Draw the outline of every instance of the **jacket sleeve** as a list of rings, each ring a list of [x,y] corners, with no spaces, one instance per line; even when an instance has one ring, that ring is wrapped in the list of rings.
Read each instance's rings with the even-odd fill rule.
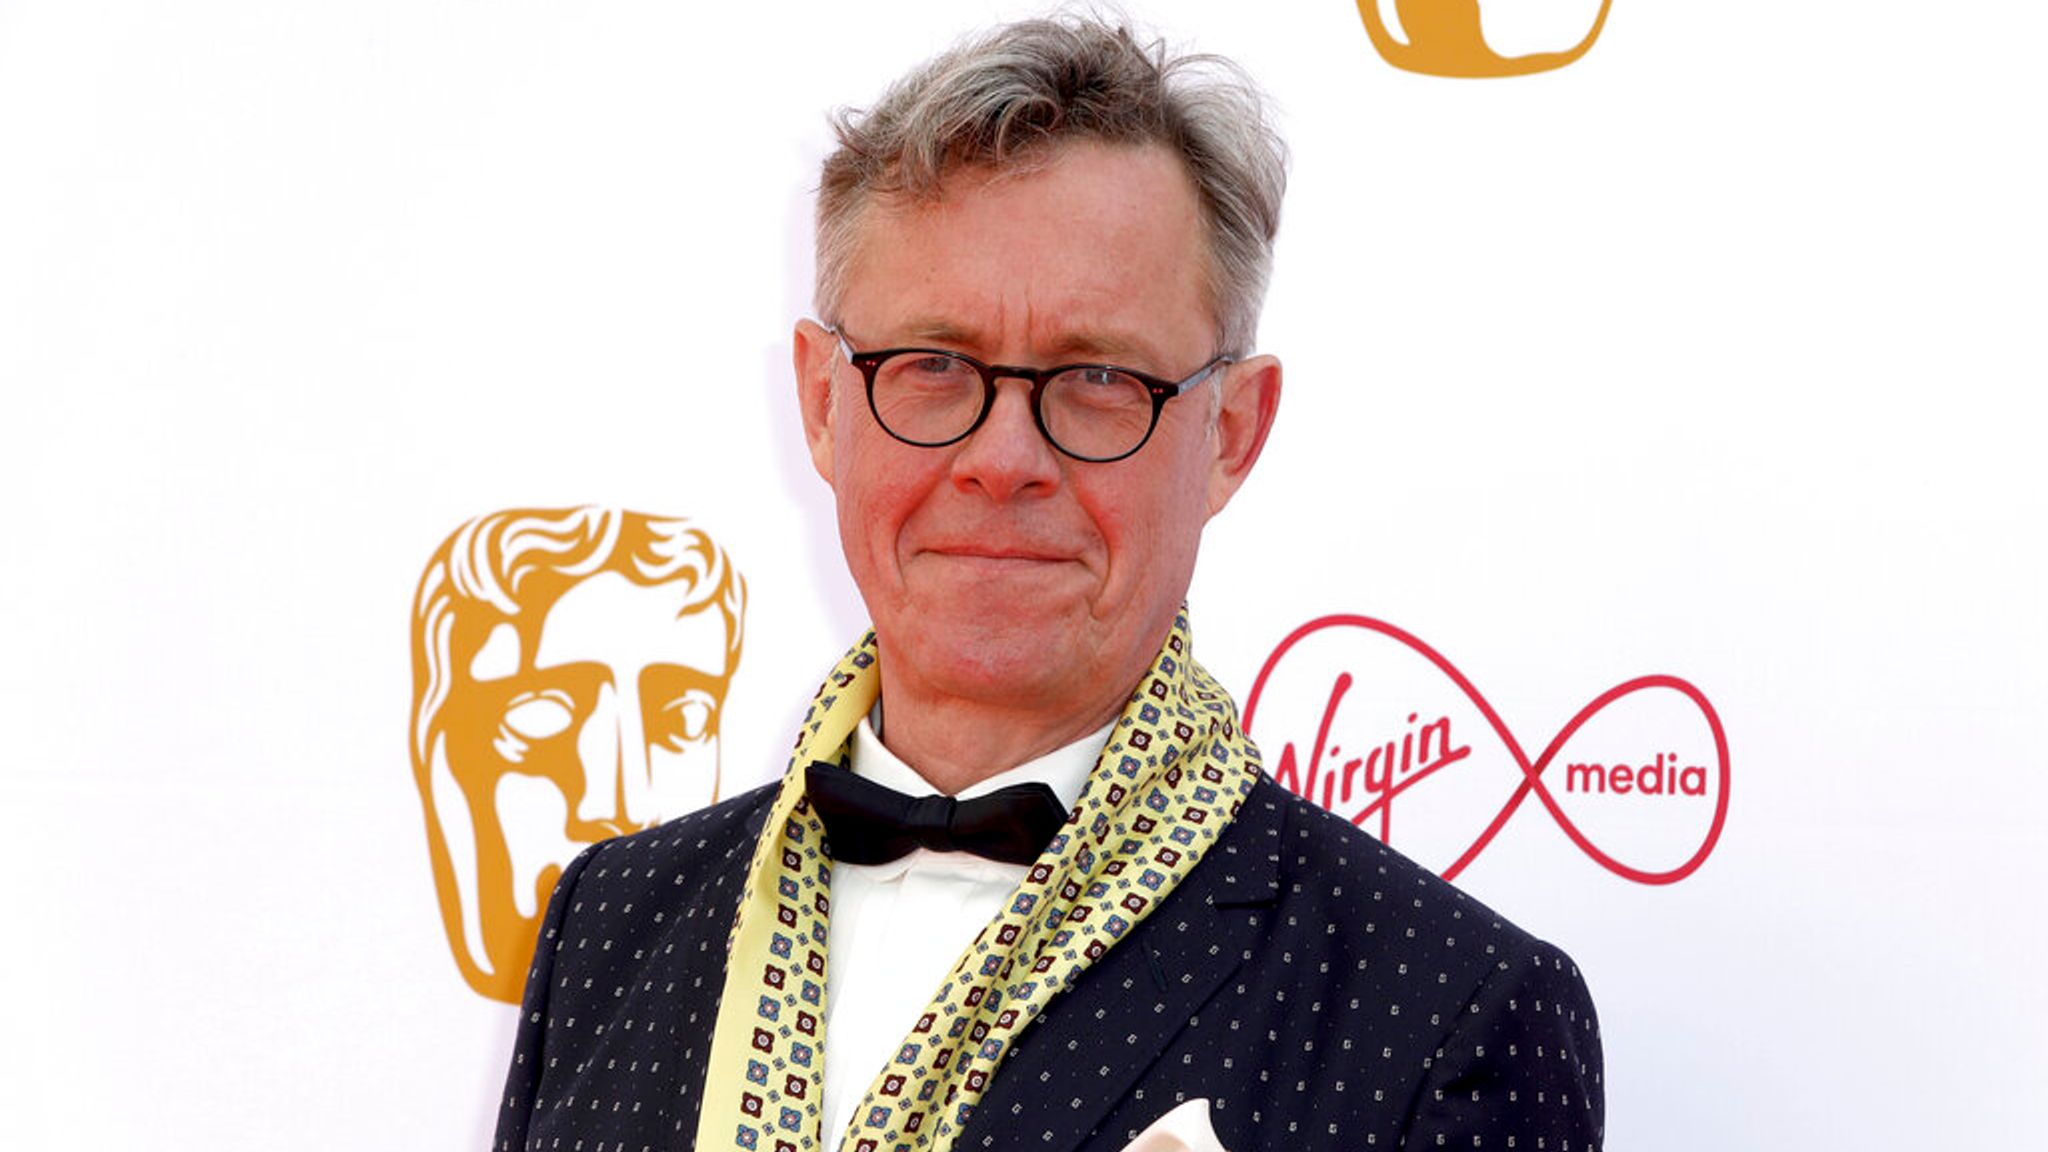
[[[574,889],[586,865],[601,845],[595,845],[576,856],[556,883],[535,948],[523,996],[513,1052],[492,1147],[498,1152],[526,1152],[528,1127],[541,1103],[542,1082],[547,1060],[546,1040],[550,1025],[549,1012],[555,958],[564,935],[564,926],[574,902]]]
[[[1596,1152],[1604,1143],[1604,1088],[1601,1044],[1596,1014],[1587,987],[1569,956],[1540,942],[1523,956],[1503,960],[1478,987],[1432,1057],[1402,1145],[1409,1148],[1539,1148],[1567,1152]]]

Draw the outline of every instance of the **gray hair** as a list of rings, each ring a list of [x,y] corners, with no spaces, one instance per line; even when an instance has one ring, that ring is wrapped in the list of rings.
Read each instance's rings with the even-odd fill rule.
[[[1061,142],[1082,139],[1129,145],[1162,144],[1181,158],[1198,193],[1208,254],[1208,295],[1224,355],[1242,356],[1250,352],[1269,275],[1285,180],[1285,146],[1270,123],[1262,94],[1241,67],[1217,55],[1172,55],[1160,40],[1141,44],[1127,27],[1113,27],[1094,17],[1069,14],[1006,25],[963,42],[892,85],[871,110],[841,109],[832,119],[840,145],[823,163],[818,199],[816,309],[827,324],[836,325],[864,209],[879,195],[905,196],[916,202],[937,201],[947,175],[965,168],[1025,173],[1049,163]]]

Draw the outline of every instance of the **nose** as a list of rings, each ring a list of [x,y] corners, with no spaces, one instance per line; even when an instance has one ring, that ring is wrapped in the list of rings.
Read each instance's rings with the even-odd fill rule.
[[[952,460],[952,481],[961,488],[978,488],[998,502],[1052,490],[1059,484],[1061,463],[1057,453],[1040,431],[1032,412],[1030,381],[1005,379],[997,382],[997,398],[981,425],[963,443]]]
[[[577,749],[584,781],[583,794],[577,803],[576,816],[580,822],[609,826],[613,831],[636,829],[653,821],[650,774],[643,720],[636,701],[622,700],[611,682],[600,686],[597,699],[577,738]]]

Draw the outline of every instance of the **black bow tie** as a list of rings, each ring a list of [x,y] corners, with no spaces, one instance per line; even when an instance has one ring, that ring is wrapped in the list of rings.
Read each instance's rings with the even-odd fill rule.
[[[863,778],[832,762],[812,762],[806,773],[806,794],[825,824],[831,859],[852,864],[879,864],[895,860],[920,847],[938,851],[963,851],[1001,862],[1025,865],[1034,861],[1067,820],[1067,811],[1049,785],[1034,783],[1009,786],[966,801],[936,794],[913,798]]]

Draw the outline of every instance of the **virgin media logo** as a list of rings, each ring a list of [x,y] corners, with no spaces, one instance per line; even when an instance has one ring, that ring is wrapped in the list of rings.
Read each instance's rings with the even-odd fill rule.
[[[1331,615],[1307,622],[1281,641],[1259,671],[1244,712],[1244,728],[1257,737],[1280,784],[1365,828],[1453,880],[1526,813],[1540,811],[1584,854],[1618,876],[1644,884],[1669,884],[1693,874],[1712,853],[1727,818],[1730,774],[1728,747],[1721,720],[1703,693],[1686,681],[1669,675],[1641,676],[1610,688],[1583,706],[1532,757],[1473,683],[1435,649],[1391,624],[1359,615]]]

